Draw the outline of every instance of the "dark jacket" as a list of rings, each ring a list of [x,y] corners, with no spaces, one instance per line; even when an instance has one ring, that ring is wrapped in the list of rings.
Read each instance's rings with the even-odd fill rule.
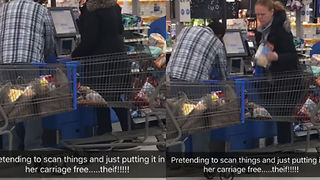
[[[285,11],[279,11],[274,14],[274,18],[272,23],[270,32],[268,37],[267,40],[274,45],[274,51],[278,53],[278,61],[275,61],[271,63],[270,70],[272,72],[276,72],[291,71],[296,70],[298,69],[298,65],[299,63],[298,58],[293,41],[293,36],[290,30],[290,26],[286,20],[286,15]],[[257,31],[256,36],[256,41],[259,45],[259,43],[261,39],[261,33]]]
[[[124,43],[122,35],[124,30],[122,23],[122,19],[121,10],[120,6],[113,0],[91,0],[86,3],[87,11],[81,15],[78,21],[79,30],[81,35],[81,42],[72,53],[72,57],[78,57],[95,55],[120,52],[124,51]]]
[[[84,28],[85,30],[84,26],[85,28],[84,24],[85,18],[84,18],[88,11],[87,8],[87,3],[83,3],[85,4],[81,7],[80,8],[80,12],[81,12],[80,16],[76,21],[78,29],[80,34],[84,34]]]
[[[255,83],[256,89],[257,87],[264,104],[264,106],[269,112],[273,117],[280,116],[292,116],[295,109],[295,105],[299,102],[303,94],[304,86],[304,81],[299,64],[298,58],[293,41],[293,36],[290,30],[290,27],[286,20],[286,15],[284,11],[279,11],[274,14],[274,17],[269,35],[267,38],[268,42],[274,45],[274,51],[278,53],[278,61],[273,61],[269,69],[264,72],[268,80],[264,80],[260,82]],[[259,43],[261,38],[261,33],[256,33],[256,42]]]
[[[126,54],[119,52],[124,52],[124,43],[122,35],[124,29],[122,23],[121,7],[116,2],[116,0],[89,0],[83,8],[88,8],[86,9],[81,9],[82,13],[78,21],[78,25],[81,36],[81,41],[77,48],[72,52],[72,57],[79,57],[101,55],[95,58],[89,58],[83,59],[82,66],[80,72],[80,76],[83,76],[81,84],[85,85],[96,91],[105,98],[108,102],[113,101],[118,101],[121,94],[125,93],[125,88],[129,88],[131,83],[130,68],[130,61]],[[112,53],[118,53],[115,55]]]

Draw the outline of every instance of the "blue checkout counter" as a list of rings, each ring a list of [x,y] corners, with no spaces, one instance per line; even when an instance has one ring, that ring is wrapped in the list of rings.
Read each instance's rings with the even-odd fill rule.
[[[59,141],[62,140],[78,138],[83,138],[90,137],[96,134],[97,120],[95,108],[91,107],[78,107],[77,110],[56,115],[54,115],[43,118],[44,138],[44,146],[49,147],[59,147]],[[113,110],[111,110],[111,118],[112,122],[117,122],[118,118]]]
[[[211,131],[211,140],[223,142],[228,142],[229,144],[229,150],[232,151],[241,150],[245,149],[258,148],[258,143],[260,138],[274,137],[277,133],[277,127],[275,122],[271,122],[251,121],[246,121],[244,124],[222,128]]]

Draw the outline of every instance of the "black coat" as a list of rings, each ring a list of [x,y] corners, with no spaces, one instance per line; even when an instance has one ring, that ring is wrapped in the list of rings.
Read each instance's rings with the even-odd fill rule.
[[[272,23],[270,32],[268,37],[267,40],[274,45],[274,51],[278,53],[278,61],[271,62],[270,71],[273,72],[293,71],[298,69],[298,65],[299,63],[298,58],[295,47],[293,41],[293,36],[291,32],[289,27],[286,27],[285,20],[286,22],[286,15],[285,11],[279,11],[274,14],[274,18]],[[256,36],[256,41],[259,45],[259,43],[261,39],[261,33],[257,31]]]
[[[80,16],[77,20],[76,22],[78,27],[79,32],[81,35],[84,34],[84,28],[85,30],[84,26],[85,28],[84,23],[86,22],[84,22],[86,18],[84,18],[88,11],[87,9],[87,5],[85,2],[84,5],[81,7],[80,8],[81,15]]]
[[[124,30],[122,23],[121,9],[119,5],[109,7],[105,8],[99,8],[92,11],[88,10],[80,16],[78,21],[78,25],[81,36],[81,42],[72,53],[72,57],[79,57],[97,55],[102,54],[122,52],[124,51],[124,43],[122,35]]]
[[[130,87],[131,82],[130,69],[130,61],[125,53],[121,54],[119,53],[124,51],[124,43],[122,35],[124,30],[122,23],[121,7],[118,4],[112,5],[108,4],[109,0],[91,0],[86,3],[82,10],[81,8],[82,13],[77,23],[81,36],[81,42],[72,53],[72,57],[79,57],[101,55],[94,58],[84,59],[79,73],[83,78],[81,84],[88,86],[100,94],[108,101],[119,101],[120,94],[125,94],[126,88]]]
[[[279,11],[274,14],[274,18],[272,23],[271,28],[267,41],[274,45],[274,50],[278,55],[278,61],[272,62],[268,70],[264,71],[267,80],[255,84],[259,90],[260,96],[265,104],[264,107],[267,108],[270,114],[275,117],[278,116],[293,116],[296,105],[302,97],[305,85],[298,59],[295,47],[293,43],[293,36],[288,26],[289,25],[285,23],[286,19],[286,15],[284,11]],[[261,39],[261,33],[256,33],[256,42],[259,43]]]

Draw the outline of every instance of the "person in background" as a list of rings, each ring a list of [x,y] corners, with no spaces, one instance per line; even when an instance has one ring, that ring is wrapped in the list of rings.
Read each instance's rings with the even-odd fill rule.
[[[266,42],[270,43],[274,46],[274,50],[269,52],[267,55],[267,59],[271,62],[270,69],[271,72],[279,72],[297,70],[299,63],[298,58],[293,41],[293,36],[291,32],[290,25],[287,19],[285,10],[283,6],[280,1],[264,0],[258,0],[255,6],[255,10],[257,18],[260,22],[260,26],[257,28],[256,39],[257,44],[265,43]]]
[[[80,16],[83,12],[83,10],[87,9],[86,8],[86,2],[88,1],[84,0],[80,0],[79,3]]]
[[[124,71],[129,69],[130,65],[126,62],[117,62],[117,57],[110,54],[119,53],[116,55],[121,56],[125,50],[123,36],[122,36],[124,29],[122,21],[121,7],[118,5],[116,0],[88,0],[81,9],[81,15],[78,21],[79,29],[81,37],[81,42],[72,53],[72,57],[75,58],[88,56],[101,55],[105,54],[105,57],[101,56],[100,61],[108,61],[111,63],[105,63],[85,68],[85,73],[89,76],[102,76],[101,72],[105,73],[105,79],[101,78],[89,79],[83,83],[102,95],[106,101],[120,101],[120,93],[104,93],[109,90],[109,91],[113,88],[120,88],[118,87],[113,87],[121,81],[123,84],[132,82],[128,79],[123,79],[124,77],[116,77],[110,78],[112,74],[125,74],[129,73]],[[107,132],[112,132],[112,127],[110,113],[110,108],[102,107],[97,109],[97,117],[98,125],[97,134],[101,135]],[[123,131],[127,131],[128,129],[129,110],[126,108],[113,108],[117,115]],[[123,90],[124,87],[119,87]]]
[[[264,69],[264,76],[270,76],[273,78],[277,78],[281,72],[295,72],[299,71],[299,63],[298,58],[293,41],[293,36],[290,29],[290,25],[287,19],[285,10],[281,2],[269,0],[258,0],[255,5],[255,11],[258,21],[260,21],[260,25],[257,29],[256,38],[256,42],[258,45],[263,44],[270,44],[273,48],[266,56],[270,66],[268,69]],[[289,113],[287,109],[282,109],[280,104],[290,104],[294,103],[291,97],[295,97],[299,94],[278,93],[271,97],[263,97],[264,100],[269,102],[269,104],[279,104],[277,108],[273,108],[270,113],[274,116],[281,115],[293,115],[293,113],[289,114],[284,113]],[[278,144],[289,143],[291,140],[291,123],[287,122],[277,122],[278,134]],[[284,88],[290,87],[290,84],[299,84],[293,80],[284,80],[272,85],[267,85],[269,90],[282,88],[283,92],[288,91]],[[289,76],[291,73],[284,73]],[[285,96],[287,100],[283,100]]]
[[[79,18],[76,20],[77,26],[80,32],[78,33],[82,34],[83,33],[82,30],[86,28],[82,26],[84,25],[83,19],[86,19],[84,18],[83,18],[87,12],[88,11],[87,8],[87,2],[89,1],[85,0],[80,0],[79,3]]]
[[[27,0],[15,0],[5,4],[1,7],[0,22],[0,39],[1,37],[0,46],[1,52],[0,59],[0,63],[21,63],[40,62],[44,62],[49,55],[54,52],[54,36],[53,23],[49,14],[48,10],[37,1]]]
[[[36,1],[28,0],[15,0],[3,5],[0,10],[0,63],[21,63],[44,62],[49,55],[54,52],[54,36],[53,23],[47,9]],[[41,147],[42,141],[42,119],[31,119],[25,122],[13,130],[13,149],[16,150],[24,146],[24,149],[32,149]],[[17,129],[24,126],[25,133],[24,140],[17,134]]]
[[[118,5],[116,0],[90,0],[85,3],[81,10],[82,13],[79,19],[81,24],[79,28],[80,29],[81,41],[80,43],[72,53],[72,57],[81,57],[112,53],[124,52],[124,43],[122,33],[123,35],[124,28],[122,22],[121,7]]]
[[[226,54],[223,42],[222,41],[223,35],[224,37],[226,27],[221,23],[215,21],[207,27],[200,27],[196,26],[190,27],[185,27],[180,33],[172,53],[166,69],[166,75],[171,79],[176,80],[191,81],[206,80],[211,79],[210,75],[213,70],[217,70],[218,78],[224,81],[227,77],[227,65]]]

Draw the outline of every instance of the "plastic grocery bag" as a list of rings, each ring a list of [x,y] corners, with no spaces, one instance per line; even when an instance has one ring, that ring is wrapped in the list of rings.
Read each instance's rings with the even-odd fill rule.
[[[177,128],[174,123],[173,121],[176,121],[183,134],[191,134],[191,133],[199,131],[203,126],[204,128],[205,122],[203,119],[203,113],[206,109],[206,107],[198,104],[198,102],[196,102],[189,100],[185,93],[181,92],[180,92],[178,97],[167,99],[167,105],[172,111],[174,117],[173,120],[171,116],[167,116],[166,120],[167,130],[167,137],[168,139],[176,137],[178,133]]]
[[[319,109],[318,111],[317,107],[320,101],[320,99],[317,95],[313,94],[309,94],[303,98],[302,102],[296,110],[295,113],[296,116],[298,121],[302,123],[314,122],[313,123],[319,122],[320,116]],[[311,117],[312,114],[314,114],[314,117]],[[317,112],[314,112],[315,111]]]
[[[273,49],[271,49],[269,44],[267,43],[261,43],[257,50],[256,54],[255,55],[255,60],[257,65],[261,67],[268,68],[270,65],[270,63],[268,59],[267,58],[267,54]]]
[[[55,114],[59,112],[67,111],[72,110],[72,95],[69,82],[67,77],[65,73],[63,72],[61,68],[57,68],[55,72],[54,79],[55,88],[52,90],[47,91],[42,88],[38,89],[37,96],[35,100],[38,107],[39,114],[42,115],[46,115]]]
[[[245,118],[247,119],[260,120],[265,120],[272,119],[272,117],[268,111],[263,107],[259,105],[252,102],[251,102],[246,105],[248,110],[249,111],[245,114]]]
[[[171,111],[174,117],[173,120],[171,116],[167,116],[167,137],[173,137],[177,135],[177,129],[172,121],[176,121],[181,129],[183,134],[190,134],[202,131],[207,131],[212,129],[224,127],[242,123],[241,122],[241,113],[239,104],[239,100],[234,90],[230,85],[226,84],[223,89],[223,102],[220,102],[214,99],[211,93],[203,96],[199,101],[195,101],[189,100],[186,94],[182,92],[178,93],[178,97],[167,99],[167,106]]]
[[[15,86],[10,83],[6,84],[0,88],[0,105],[3,110],[9,121],[9,123],[16,123],[28,118],[34,116],[35,112],[35,109],[33,105],[33,101],[32,99],[34,94],[30,93],[29,89],[26,88],[21,86]],[[1,114],[0,117],[0,125],[3,125],[5,118],[3,114]],[[22,93],[18,95],[17,94],[13,94],[12,91],[18,91],[18,90],[22,91]]]
[[[217,105],[216,104],[212,104],[212,101],[206,103],[207,108],[206,115],[208,120],[208,124],[205,125],[210,129],[225,127],[233,125],[240,124],[241,122],[241,112],[239,103],[240,103],[239,99],[232,85],[228,84],[226,84],[223,88],[224,99],[224,103],[221,103]]]

